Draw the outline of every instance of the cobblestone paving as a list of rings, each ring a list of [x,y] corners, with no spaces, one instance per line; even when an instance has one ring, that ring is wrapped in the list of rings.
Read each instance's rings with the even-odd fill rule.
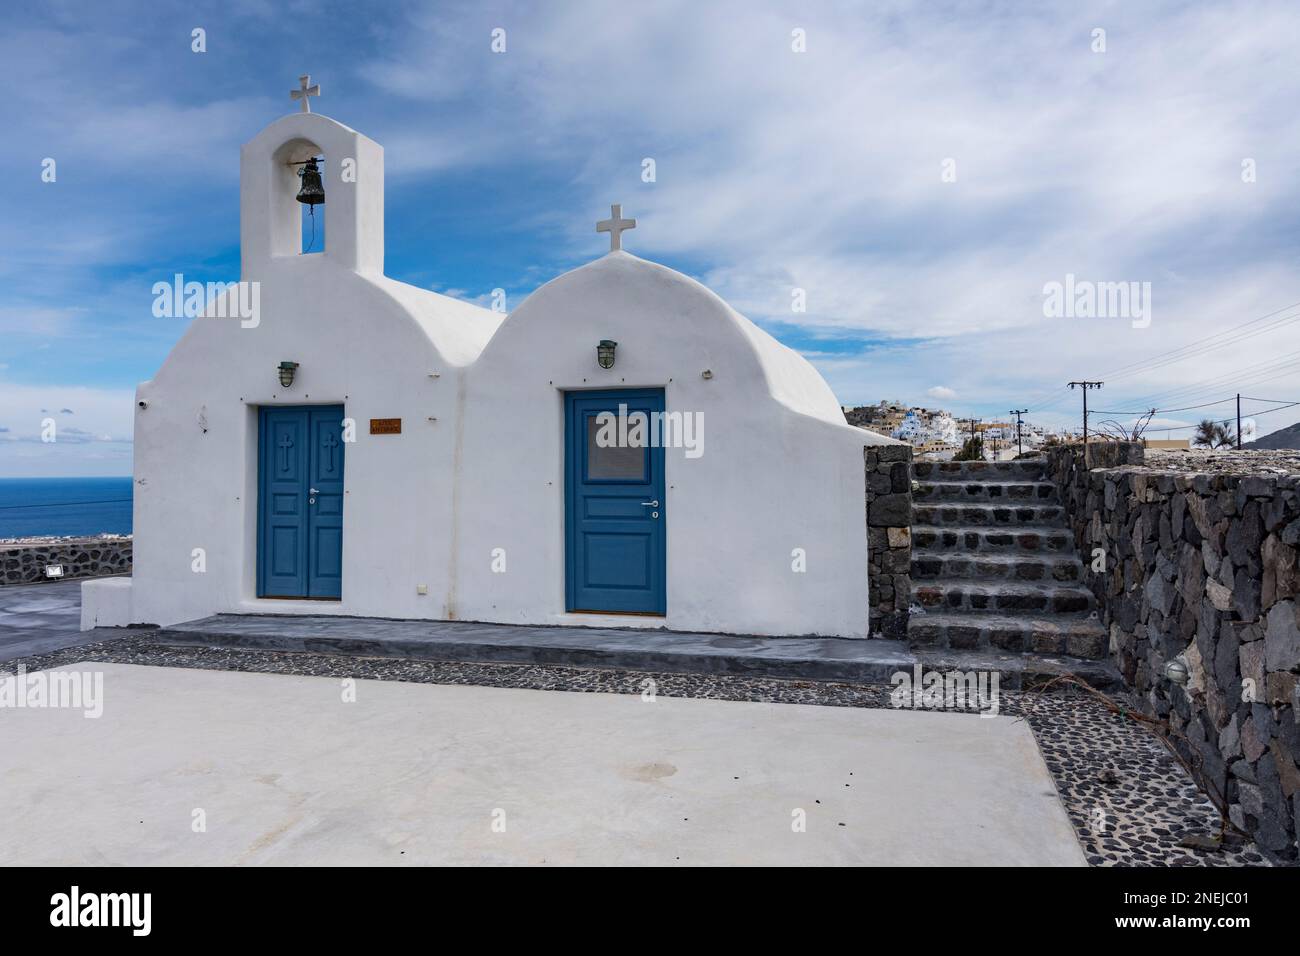
[[[1028,720],[1090,864],[1101,866],[1205,866],[1268,865],[1252,844],[1237,844],[1217,851],[1178,845],[1187,836],[1211,837],[1219,831],[1219,815],[1173,759],[1145,729],[1110,713],[1093,698],[1067,689],[1047,695],[1005,692],[1000,695],[1001,714]],[[664,696],[856,707],[890,707],[890,687],[703,675],[668,674],[554,666],[437,662],[204,648],[172,648],[151,644],[147,632],[2,663],[0,673],[12,674],[21,663],[28,672],[87,661],[349,678],[589,692],[636,694],[651,692]]]

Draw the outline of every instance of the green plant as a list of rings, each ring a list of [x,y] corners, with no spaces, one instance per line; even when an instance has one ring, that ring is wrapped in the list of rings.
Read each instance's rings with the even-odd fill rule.
[[[1198,425],[1192,441],[1193,446],[1215,449],[1233,445],[1236,440],[1235,432],[1230,423],[1226,421],[1219,423],[1207,418],[1202,420]]]
[[[972,461],[983,460],[983,445],[981,436],[975,435],[965,440],[961,448],[953,457],[953,461]]]

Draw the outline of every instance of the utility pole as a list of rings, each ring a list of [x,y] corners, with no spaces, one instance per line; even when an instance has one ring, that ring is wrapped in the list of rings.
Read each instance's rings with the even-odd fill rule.
[[[1029,410],[1010,410],[1009,414],[1016,415],[1017,437],[1017,456],[1023,455],[1022,446],[1022,440],[1021,435],[1022,421],[1021,416]]]
[[[1236,446],[1237,450],[1241,450],[1241,410],[1240,406],[1241,398],[1240,393],[1237,393],[1236,398]]]
[[[1086,448],[1088,441],[1088,423],[1087,400],[1087,393],[1089,389],[1100,388],[1104,383],[1100,381],[1088,381],[1072,381],[1068,383],[1069,388],[1081,387],[1083,392],[1083,442]]]

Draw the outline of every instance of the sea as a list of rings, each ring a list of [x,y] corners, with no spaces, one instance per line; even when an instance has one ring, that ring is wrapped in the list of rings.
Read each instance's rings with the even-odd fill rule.
[[[0,539],[20,537],[93,535],[103,533],[128,534],[132,533],[132,477],[57,478],[0,478]]]

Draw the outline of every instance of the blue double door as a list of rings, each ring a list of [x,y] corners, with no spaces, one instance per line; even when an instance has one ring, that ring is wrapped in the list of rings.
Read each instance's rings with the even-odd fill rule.
[[[261,407],[259,415],[259,499],[257,588],[259,597],[341,599],[344,481],[343,406]]]
[[[566,601],[568,611],[666,614],[666,561],[664,453],[659,430],[665,395],[658,388],[568,392],[565,397],[566,543]]]

